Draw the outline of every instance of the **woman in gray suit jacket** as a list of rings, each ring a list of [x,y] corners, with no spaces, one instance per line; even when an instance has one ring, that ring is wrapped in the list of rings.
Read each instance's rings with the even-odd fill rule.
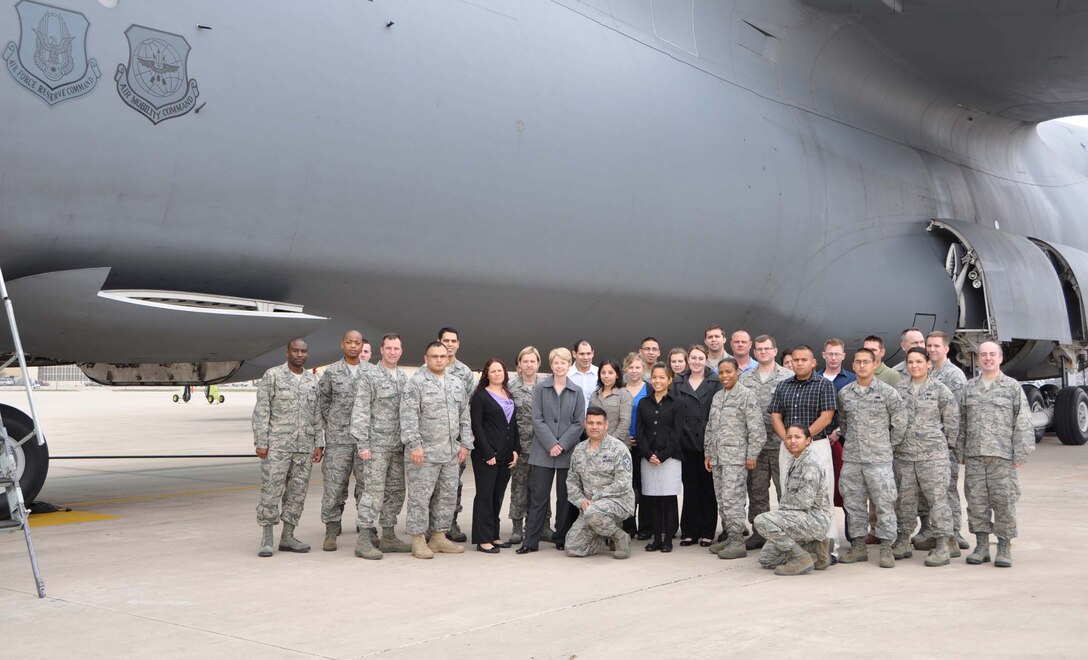
[[[556,493],[556,531],[553,539],[558,550],[564,550],[565,536],[574,520],[574,510],[567,498],[566,481],[572,451],[581,439],[584,425],[586,399],[581,389],[566,378],[574,357],[567,348],[557,348],[550,351],[549,358],[552,375],[539,381],[533,390],[533,421],[535,436],[530,453],[529,506],[523,544],[515,553],[524,554],[537,551],[545,520],[548,500],[554,480]]]

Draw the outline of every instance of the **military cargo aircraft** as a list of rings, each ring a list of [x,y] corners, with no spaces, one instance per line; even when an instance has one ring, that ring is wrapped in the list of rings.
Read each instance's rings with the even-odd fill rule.
[[[953,333],[960,363],[970,368],[977,345],[988,336],[1002,341],[1009,373],[1023,380],[1061,378],[1046,394],[1026,385],[1042,426],[1052,420],[1063,443],[1088,441],[1088,394],[1073,384],[1086,359],[1088,260],[1088,131],[1048,120],[1088,113],[1088,2],[1081,0],[385,0],[232,1],[12,0],[0,3],[0,40],[6,73],[0,74],[0,257],[32,364],[77,363],[90,378],[105,384],[203,385],[252,378],[282,360],[286,339],[307,335],[314,362],[333,360],[343,329],[402,332],[408,355],[418,354],[443,324],[459,328],[470,367],[493,355],[510,360],[527,343],[546,348],[588,336],[601,356],[622,356],[648,334],[677,345],[699,339],[709,322],[774,334],[782,345],[840,337],[852,348],[873,332],[895,345],[905,326]],[[24,490],[32,498],[46,477],[47,450],[26,442],[21,450]],[[2,417],[17,436],[29,423],[21,412],[6,406]],[[13,350],[10,338],[0,333],[0,353]]]

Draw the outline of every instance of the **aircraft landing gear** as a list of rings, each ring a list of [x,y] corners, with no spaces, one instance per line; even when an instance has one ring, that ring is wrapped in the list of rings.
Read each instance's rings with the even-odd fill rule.
[[[37,497],[45,481],[48,472],[49,458],[48,444],[39,445],[33,437],[21,445],[14,446],[14,454],[17,465],[16,476],[19,481],[25,502],[29,504]],[[32,419],[21,411],[8,405],[0,404],[0,417],[9,437],[15,442],[22,440],[25,436],[33,431],[34,427]],[[0,520],[11,517],[7,501],[3,499],[0,503]]]
[[[1082,386],[1071,386],[1061,388],[1056,399],[1054,409],[1054,426],[1060,441],[1065,445],[1084,445],[1088,440],[1088,391]]]
[[[1043,394],[1039,388],[1031,384],[1021,384],[1034,418],[1040,415],[1048,415],[1047,403]],[[1049,424],[1045,424],[1041,425],[1037,423],[1034,425],[1035,443],[1037,444],[1042,440]]]

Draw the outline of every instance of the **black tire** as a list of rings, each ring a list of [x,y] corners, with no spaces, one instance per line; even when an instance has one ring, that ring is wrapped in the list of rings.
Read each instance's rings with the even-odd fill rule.
[[[218,400],[220,404],[224,403],[225,401],[225,396],[223,395],[219,395]]]
[[[1029,406],[1033,413],[1038,412],[1045,412],[1047,406],[1045,398],[1039,388],[1030,384],[1023,384],[1022,387],[1028,402]],[[1046,431],[1046,427],[1034,427],[1035,438],[1035,442],[1038,443],[1043,439]]]
[[[1066,387],[1060,391],[1055,406],[1055,420],[1054,425],[1059,439],[1063,445],[1084,445],[1088,440],[1088,394],[1083,387]]]
[[[172,398],[173,403],[177,403],[179,400],[180,399],[179,395],[175,394],[174,394]]]
[[[214,397],[210,396],[207,396],[207,402],[210,404],[214,404],[215,400]]]
[[[191,388],[187,386],[183,390],[182,397],[183,401],[187,403],[191,400]]]
[[[22,466],[22,474],[19,481],[25,503],[29,504],[36,498],[44,484],[48,472],[49,460],[48,444],[38,445],[36,439],[32,438],[15,450],[16,459]],[[10,438],[15,441],[20,440],[33,430],[33,423],[31,418],[21,411],[8,405],[0,404],[0,415]],[[0,519],[11,518],[6,498],[0,498]]]

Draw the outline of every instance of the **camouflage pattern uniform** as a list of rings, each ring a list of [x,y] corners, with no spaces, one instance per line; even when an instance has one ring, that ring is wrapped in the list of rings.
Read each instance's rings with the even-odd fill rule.
[[[723,526],[730,538],[740,539],[744,528],[747,472],[744,461],[758,459],[767,440],[767,432],[755,393],[739,383],[731,390],[721,389],[712,399],[705,435],[705,456],[711,459],[716,497]]]
[[[340,523],[348,493],[349,478],[353,472],[357,483],[363,483],[363,465],[355,460],[356,452],[355,441],[350,431],[353,407],[358,384],[373,366],[361,361],[353,374],[346,360],[342,359],[325,369],[318,383],[318,407],[325,432],[326,450],[321,466],[324,484],[321,506],[321,519],[323,523]]]
[[[454,376],[463,383],[467,398],[470,398],[474,390],[475,384],[475,380],[472,371],[462,362],[455,360],[445,368],[445,374]],[[456,502],[454,516],[454,521],[462,510],[462,480],[463,472],[470,461],[466,460],[458,466],[458,479],[456,493]],[[423,369],[427,369],[424,365]]]
[[[404,372],[397,368],[392,372],[378,364],[370,370],[359,385],[353,409],[351,431],[359,452],[371,451],[370,460],[358,459],[363,466],[363,479],[364,489],[358,502],[358,526],[363,529],[374,528],[381,507],[379,523],[383,527],[394,527],[399,513],[405,502],[405,454],[401,436],[400,410],[401,396],[408,379]]]
[[[565,552],[570,556],[584,557],[597,553],[603,548],[606,540],[611,538],[621,531],[623,521],[635,513],[635,497],[632,485],[632,461],[630,451],[623,442],[609,435],[604,438],[596,451],[590,450],[589,441],[580,442],[573,451],[566,484],[569,502],[579,510],[580,514],[566,535]],[[581,511],[581,502],[587,499],[592,502],[585,511]]]
[[[946,462],[949,451],[954,452],[959,431],[959,407],[955,397],[948,388],[933,378],[929,378],[923,383],[917,386],[908,379],[901,380],[897,389],[904,402],[907,412],[906,432],[902,442],[894,449],[894,467],[898,497],[896,503],[896,513],[899,537],[908,537],[913,532],[918,514],[919,493],[929,506],[929,525],[936,537],[950,537],[953,533],[952,519],[947,497],[949,476]]]
[[[839,480],[839,487],[849,524],[848,537],[865,539],[868,531],[868,501],[872,500],[877,512],[876,537],[891,543],[897,536],[895,505],[897,494],[893,465],[893,448],[899,445],[903,439],[907,418],[907,411],[897,390],[874,377],[867,388],[855,381],[844,386],[838,395],[838,408],[840,412],[840,428],[846,440],[843,446],[843,464]]]
[[[458,471],[457,455],[460,447],[471,450],[474,444],[469,411],[469,395],[461,378],[447,374],[439,378],[424,367],[408,380],[403,390],[400,406],[400,421],[407,480],[407,532],[413,536],[424,534],[429,530],[436,532],[447,532],[452,524],[456,499]],[[410,451],[421,448],[425,451],[423,465],[416,465],[410,461]]]
[[[508,381],[508,388],[516,404],[515,416],[519,434],[520,444],[517,463],[511,474],[509,516],[511,520],[521,520],[526,517],[527,507],[529,464],[529,455],[535,436],[532,418],[532,387],[525,385],[520,376],[515,376]]]
[[[255,447],[268,449],[268,454],[261,462],[261,489],[259,502],[256,509],[258,525],[272,526],[281,520],[289,525],[298,525],[302,513],[313,463],[313,456],[315,447],[324,447],[324,436],[317,405],[318,382],[316,377],[307,370],[300,376],[293,375],[286,363],[266,371],[259,384],[252,420]],[[282,500],[282,516],[280,510]]]
[[[965,491],[970,532],[977,534],[994,534],[1000,538],[1011,539],[1017,537],[1016,506],[1020,493],[1015,465],[1022,465],[1035,447],[1034,431],[1030,408],[1020,384],[1012,378],[1000,373],[992,382],[986,382],[982,376],[971,379],[965,386],[961,401],[960,431],[956,451],[965,461]]]
[[[811,451],[809,446],[790,463],[782,497],[777,511],[761,513],[754,522],[755,529],[767,540],[760,553],[760,564],[770,569],[786,562],[792,541],[800,544],[812,541],[823,541],[829,532],[832,515],[829,492],[833,485],[827,481],[824,470]]]
[[[749,521],[754,522],[755,517],[770,510],[770,489],[772,481],[779,500],[783,492],[779,474],[780,465],[779,456],[781,441],[775,432],[768,410],[777,384],[795,375],[791,370],[776,364],[774,370],[766,381],[762,380],[757,368],[740,376],[739,383],[754,393],[763,416],[767,440],[758,458],[756,467],[747,474],[747,484],[749,503]]]
[[[955,447],[951,447],[948,453],[950,476],[948,491],[948,501],[951,512],[954,534],[959,535],[962,528],[962,511],[963,507],[959,487],[960,464],[956,454]],[[961,406],[961,397],[963,389],[967,383],[967,377],[961,369],[946,359],[945,363],[940,368],[931,371],[930,376],[945,385],[953,394],[957,407]],[[919,515],[928,515],[928,508],[924,503],[920,503]],[[960,414],[962,417],[962,410],[958,410]]]

